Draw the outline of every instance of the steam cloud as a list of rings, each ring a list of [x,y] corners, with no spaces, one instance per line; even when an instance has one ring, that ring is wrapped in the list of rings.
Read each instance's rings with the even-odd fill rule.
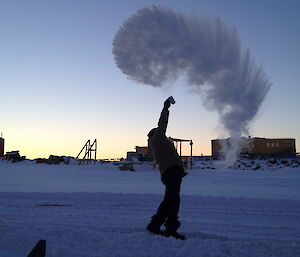
[[[153,6],[155,7],[141,9],[126,21],[120,28],[113,41],[113,52],[116,64],[120,70],[130,78],[138,82],[156,87],[160,87],[175,80],[181,75],[186,75],[188,82],[199,94],[205,92],[205,102],[218,111],[222,123],[231,137],[239,137],[243,134],[248,134],[249,123],[255,116],[271,85],[262,67],[258,67],[251,56],[249,50],[242,51],[240,40],[236,29],[229,27],[219,19],[209,19],[198,17],[190,17],[169,9]]]

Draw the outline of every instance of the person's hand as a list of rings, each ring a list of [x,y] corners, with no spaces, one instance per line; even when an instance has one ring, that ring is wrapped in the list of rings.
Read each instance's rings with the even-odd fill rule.
[[[169,109],[169,108],[171,105],[169,98],[166,100],[165,100],[164,104],[164,108]]]

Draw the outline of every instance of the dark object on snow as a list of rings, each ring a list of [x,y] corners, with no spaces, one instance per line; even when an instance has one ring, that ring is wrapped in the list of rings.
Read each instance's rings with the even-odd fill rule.
[[[272,164],[277,164],[277,161],[275,159],[271,159],[267,161],[269,162],[267,163]]]
[[[19,151],[10,151],[12,152],[7,152],[3,157],[3,158],[1,159],[10,161],[14,162],[18,162],[26,159],[26,156],[20,156]]]
[[[256,167],[253,168],[253,170],[257,170],[261,168],[262,167],[258,164],[254,166]]]
[[[46,253],[46,240],[40,240],[32,250],[27,257],[45,257]]]
[[[60,164],[60,162],[64,162],[64,160],[61,156],[51,155],[50,155],[47,162],[49,164]]]
[[[135,171],[133,165],[131,164],[123,164],[123,165],[118,167],[120,170]]]
[[[37,158],[35,159],[36,163],[40,164],[38,163],[47,163],[48,159],[44,158]]]
[[[299,167],[300,162],[296,159],[292,161],[292,167],[294,167],[292,168]]]
[[[70,158],[72,157],[58,156],[54,155],[50,155],[48,159],[44,158],[37,158],[35,159],[36,163],[40,163],[55,164],[60,164],[62,162],[65,164],[69,164],[70,162]]]

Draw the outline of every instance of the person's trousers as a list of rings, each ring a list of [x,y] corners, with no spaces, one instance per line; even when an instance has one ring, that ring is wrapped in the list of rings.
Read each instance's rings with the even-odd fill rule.
[[[171,230],[176,231],[180,224],[178,220],[178,215],[180,204],[180,189],[183,175],[185,171],[180,167],[172,167],[166,170],[161,178],[163,184],[166,185],[164,198],[159,207],[155,216],[162,224],[165,222],[167,230]]]

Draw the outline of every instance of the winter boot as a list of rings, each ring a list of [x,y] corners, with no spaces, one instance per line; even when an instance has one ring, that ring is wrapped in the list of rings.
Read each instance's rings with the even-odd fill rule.
[[[181,234],[178,233],[177,230],[180,226],[181,224],[179,220],[169,220],[169,218],[165,224],[166,228],[166,229],[163,233],[163,235],[169,237],[173,237],[177,239],[184,240],[185,240],[185,236]]]
[[[177,239],[184,240],[187,238],[182,234],[180,234],[177,232],[163,231],[161,235],[165,236],[166,237],[173,237]]]
[[[146,226],[148,227],[146,227],[148,231],[155,234],[162,235],[162,230],[161,232],[160,226],[164,223],[164,219],[161,218],[156,215],[152,216],[151,222]]]

